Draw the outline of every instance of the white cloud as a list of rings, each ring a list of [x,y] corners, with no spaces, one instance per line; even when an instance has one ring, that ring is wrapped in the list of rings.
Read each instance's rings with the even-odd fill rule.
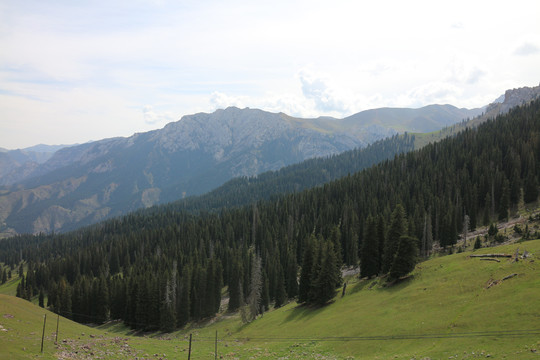
[[[456,84],[467,85],[472,85],[477,83],[483,79],[488,73],[477,66],[473,64],[473,60],[466,58],[464,59],[456,59],[452,60],[448,66],[448,74],[445,80],[452,83]]]
[[[322,78],[315,75],[306,70],[302,70],[298,75],[299,79],[300,79],[302,92],[305,97],[313,101],[316,109],[325,113],[331,113],[335,112],[340,113],[347,113],[349,109],[348,105],[345,103],[343,98],[336,94],[336,90],[327,85],[325,81]]]
[[[397,102],[404,106],[421,107],[430,104],[455,104],[462,91],[459,87],[445,82],[432,82],[415,87],[406,93],[399,96]]]
[[[231,96],[221,92],[216,91],[211,94],[209,101],[213,110],[218,109],[222,109],[233,106],[240,108],[245,108],[246,100],[249,104],[249,99],[244,96]]]
[[[144,122],[150,125],[159,124],[165,124],[174,120],[174,116],[171,112],[167,111],[163,112],[155,112],[153,105],[145,105],[142,110],[144,117]]]
[[[527,56],[534,55],[540,53],[540,49],[539,47],[532,43],[527,42],[522,44],[518,47],[515,49],[514,54],[520,56]]]

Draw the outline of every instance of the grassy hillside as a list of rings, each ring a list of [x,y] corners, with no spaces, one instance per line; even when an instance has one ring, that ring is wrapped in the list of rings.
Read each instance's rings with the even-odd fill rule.
[[[4,295],[0,296],[0,358],[109,358],[187,358],[189,332],[193,334],[192,359],[213,359],[215,333],[218,332],[218,354],[226,359],[273,358],[362,359],[475,359],[488,357],[498,359],[540,359],[540,239],[478,250],[474,254],[497,253],[513,254],[518,247],[521,255],[525,249],[533,256],[516,262],[506,258],[499,258],[500,262],[470,258],[471,251],[437,258],[419,264],[410,278],[392,286],[385,286],[385,281],[378,279],[367,280],[349,279],[346,297],[338,296],[333,304],[319,309],[303,307],[293,303],[268,313],[249,324],[243,326],[238,315],[222,314],[208,323],[192,325],[190,329],[170,334],[154,334],[150,337],[130,336],[130,332],[119,324],[109,324],[98,329],[92,329],[61,318],[59,335],[61,340],[58,348],[53,344],[57,316],[25,301]],[[44,313],[48,316],[44,356],[39,355]],[[504,281],[499,281],[509,274],[518,275]],[[499,283],[488,286],[498,279]]]

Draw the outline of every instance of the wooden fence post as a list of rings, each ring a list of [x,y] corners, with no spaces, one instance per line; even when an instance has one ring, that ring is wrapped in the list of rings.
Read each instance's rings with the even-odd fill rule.
[[[44,322],[42,335],[41,348],[41,353],[43,353],[44,337],[46,321],[46,313],[44,316]]]
[[[58,343],[58,339],[59,323],[59,313],[57,319],[56,335],[55,345],[59,344]]]
[[[216,329],[215,338],[215,359],[217,359],[217,348],[218,336],[218,332]]]

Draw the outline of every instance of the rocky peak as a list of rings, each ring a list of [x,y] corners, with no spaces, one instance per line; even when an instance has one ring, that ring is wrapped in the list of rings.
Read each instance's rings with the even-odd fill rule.
[[[535,87],[525,87],[514,89],[510,89],[505,92],[503,101],[496,101],[500,99],[498,99],[493,103],[487,106],[486,113],[489,117],[493,117],[502,114],[506,113],[512,108],[516,106],[520,106],[540,98],[540,85]]]

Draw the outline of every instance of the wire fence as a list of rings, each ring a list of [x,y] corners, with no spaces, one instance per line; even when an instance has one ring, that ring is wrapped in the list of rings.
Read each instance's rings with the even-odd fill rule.
[[[495,339],[524,338],[536,336],[540,337],[540,328],[536,329],[520,329],[488,331],[479,331],[447,333],[411,333],[384,335],[340,336],[246,336],[235,336],[231,335],[219,336],[217,330],[214,336],[204,336],[192,333],[187,333],[167,339],[180,342],[189,342],[189,346],[188,359],[191,359],[192,343],[214,343],[214,350],[216,359],[218,355],[218,345],[225,346],[232,343],[242,344],[249,343],[255,344],[266,343],[303,343],[346,342],[387,341],[439,339],[474,338],[491,338]],[[74,315],[95,320],[97,318],[83,314],[61,312],[61,315]],[[63,330],[59,326],[59,316],[56,320],[55,344],[58,340],[58,332]],[[43,344],[45,332],[45,327],[46,315],[44,315],[43,332],[41,346],[41,352],[43,352]]]

